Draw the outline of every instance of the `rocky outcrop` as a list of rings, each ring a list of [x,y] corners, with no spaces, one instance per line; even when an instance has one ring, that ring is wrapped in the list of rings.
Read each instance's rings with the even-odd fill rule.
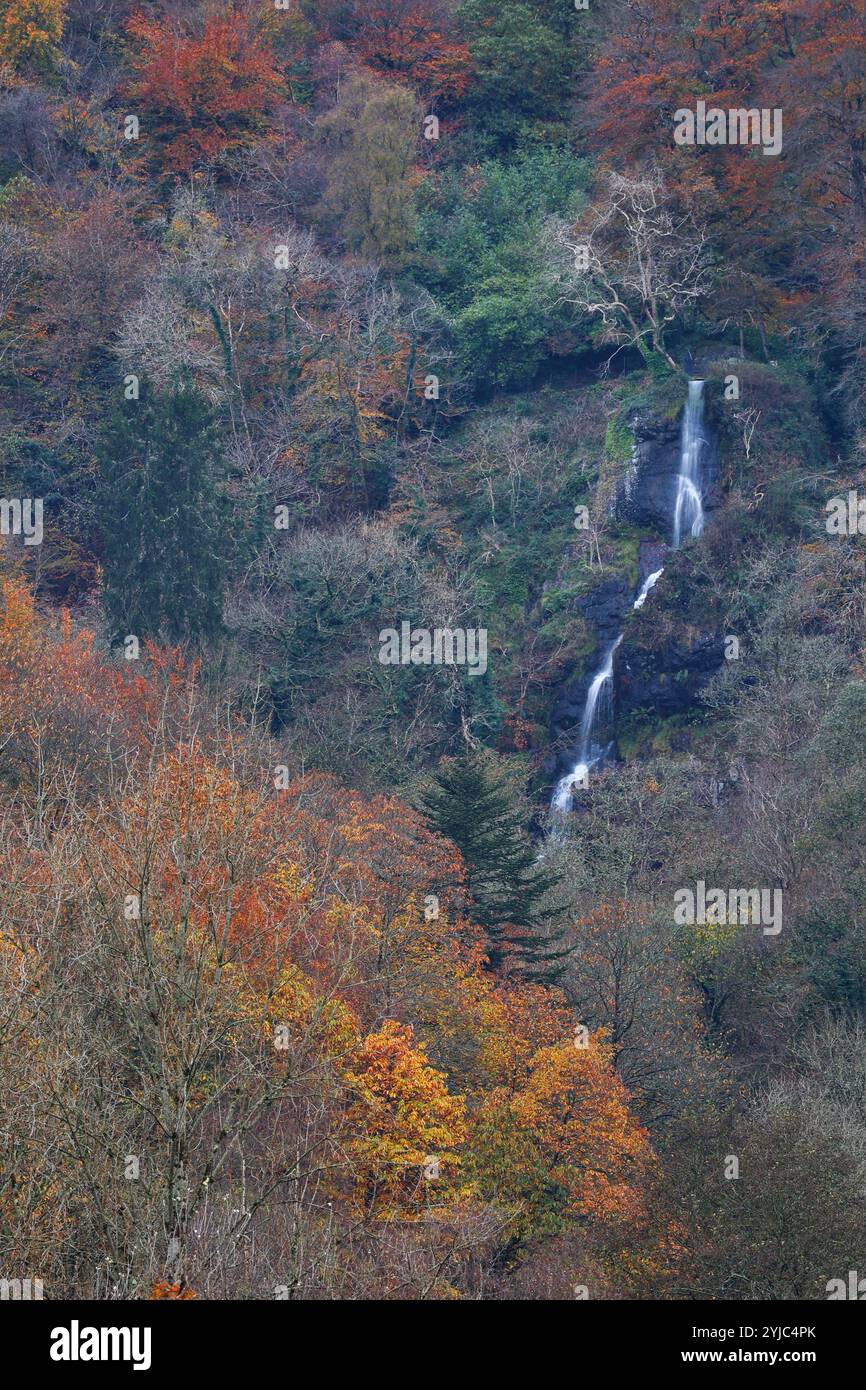
[[[673,640],[651,649],[625,639],[617,655],[616,676],[617,711],[622,719],[638,714],[649,719],[661,719],[687,712],[695,705],[706,685],[719,669],[724,659],[724,634],[704,633],[691,640]]]
[[[667,543],[663,541],[641,540],[639,547],[639,570],[638,587],[640,588],[649,575],[653,574],[666,565],[669,549]]]

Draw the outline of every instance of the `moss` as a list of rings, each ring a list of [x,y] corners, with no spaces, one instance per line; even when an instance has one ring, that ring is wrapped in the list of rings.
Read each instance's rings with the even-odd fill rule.
[[[617,385],[615,395],[619,402],[618,419],[624,422],[636,412],[649,413],[668,419],[676,419],[680,415],[687,396],[687,381],[685,376],[671,372],[669,367],[664,375],[655,375],[648,372],[632,373]]]
[[[531,559],[527,550],[509,546],[502,549],[487,565],[478,586],[495,611],[505,606],[525,605],[529,598],[532,569]]]
[[[640,572],[639,555],[642,533],[632,528],[621,528],[620,533],[611,536],[605,547],[605,566],[623,574],[632,590],[637,587]]]
[[[617,730],[617,744],[620,757],[627,762],[654,756],[674,757],[691,749],[700,728],[695,713],[671,715],[661,719],[652,711],[637,710],[627,719],[620,720]]]
[[[631,430],[622,420],[615,417],[608,422],[605,437],[604,452],[606,461],[616,463],[627,463],[631,460],[635,443],[634,435]]]

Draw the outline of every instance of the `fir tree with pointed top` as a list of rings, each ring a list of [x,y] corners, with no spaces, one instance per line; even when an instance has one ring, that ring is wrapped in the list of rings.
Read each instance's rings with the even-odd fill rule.
[[[526,979],[550,984],[563,969],[561,907],[551,903],[551,893],[561,879],[541,864],[518,809],[514,805],[506,781],[489,754],[473,751],[441,763],[435,775],[432,787],[421,796],[421,808],[431,827],[457,845],[467,866],[472,920],[485,931],[491,969],[517,968]]]

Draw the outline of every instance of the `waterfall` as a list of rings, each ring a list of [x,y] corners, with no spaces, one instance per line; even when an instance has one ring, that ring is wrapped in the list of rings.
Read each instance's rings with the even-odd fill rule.
[[[637,610],[642,608],[650,591],[654,588],[658,580],[664,572],[664,567],[660,567],[659,569],[651,573],[646,579],[638,595],[633,604],[633,608]]]
[[[614,655],[624,637],[621,633],[607,650],[603,663],[593,677],[588,690],[581,724],[579,749],[575,766],[557,784],[551,803],[553,810],[566,811],[571,809],[573,798],[572,786],[576,782],[581,783],[590,769],[600,761],[606,750],[595,741],[594,736],[601,721],[609,716],[613,685],[613,665]]]
[[[681,431],[681,457],[674,514],[672,549],[678,549],[684,535],[700,536],[704,528],[704,510],[700,488],[701,482],[701,455],[706,442],[703,426],[704,403],[703,398],[704,380],[689,380],[688,397],[683,416]]]
[[[698,537],[703,533],[705,519],[701,488],[701,457],[706,441],[703,424],[703,380],[689,380],[688,395],[681,426],[681,453],[673,521],[672,549],[678,549],[684,536]],[[604,659],[589,685],[581,723],[579,748],[574,766],[557,784],[551,802],[551,810],[565,813],[572,809],[575,789],[584,783],[587,774],[605,755],[608,749],[598,744],[595,736],[602,722],[608,720],[612,703],[614,654],[624,638],[622,632],[606,651]],[[634,609],[640,610],[664,571],[663,566],[646,577],[633,605]]]

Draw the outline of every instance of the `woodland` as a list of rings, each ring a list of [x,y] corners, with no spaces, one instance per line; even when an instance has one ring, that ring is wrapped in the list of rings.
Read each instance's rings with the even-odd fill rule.
[[[0,42],[0,1279],[42,1279],[46,1297],[112,1300],[823,1300],[866,1263],[866,448],[866,0],[377,0],[1,0]],[[676,112],[776,111],[778,145],[675,141]],[[780,896],[772,932],[756,920],[674,910],[697,887]],[[682,541],[670,514],[700,381],[700,521]],[[441,659],[443,633],[484,636],[484,669]],[[423,658],[381,656],[407,625],[434,634]]]

